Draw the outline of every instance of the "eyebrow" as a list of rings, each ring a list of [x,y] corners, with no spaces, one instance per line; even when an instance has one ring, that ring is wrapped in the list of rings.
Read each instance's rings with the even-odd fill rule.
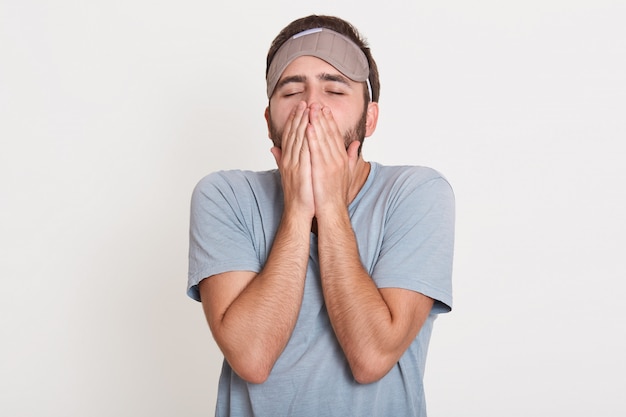
[[[319,75],[318,74],[318,79],[322,81],[326,81],[337,82],[344,84],[347,86],[351,86],[348,80],[345,76],[338,74],[333,74],[323,73]]]
[[[338,74],[321,73],[316,77],[321,81],[337,82],[347,86],[351,88],[351,86],[347,78],[342,75]],[[307,77],[303,75],[292,75],[294,76],[289,76],[282,79],[277,83],[276,89],[281,88],[288,84],[293,83],[306,83]]]
[[[289,76],[284,78],[279,81],[276,87],[276,89],[278,89],[288,84],[293,83],[303,83],[306,81],[306,77],[301,75],[292,75],[294,76]]]

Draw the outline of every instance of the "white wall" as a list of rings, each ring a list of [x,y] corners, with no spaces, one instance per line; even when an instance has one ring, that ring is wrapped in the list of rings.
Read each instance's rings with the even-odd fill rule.
[[[446,174],[457,192],[458,228],[455,268],[455,311],[439,318],[433,338],[426,381],[431,416],[469,416],[618,416],[626,414],[626,342],[624,301],[626,210],[626,151],[626,3],[617,0],[443,1],[317,1],[313,7],[292,1],[235,2],[126,0],[122,1],[0,0],[0,331],[0,416],[212,416],[221,357],[209,334],[199,305],[185,296],[188,207],[191,189],[204,174],[222,168],[266,169],[274,167],[264,126],[264,56],[275,33],[292,19],[311,13],[337,14],[355,23],[371,42],[382,76],[381,117],[377,134],[366,142],[365,157],[390,164],[407,163],[433,166]]]

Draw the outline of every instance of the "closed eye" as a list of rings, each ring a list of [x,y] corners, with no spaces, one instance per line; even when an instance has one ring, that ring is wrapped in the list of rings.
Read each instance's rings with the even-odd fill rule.
[[[336,74],[330,74],[324,73],[319,76],[319,79],[325,83],[325,90],[328,94],[335,95],[344,95],[352,90],[351,86],[349,82],[344,76]]]
[[[287,97],[295,95],[302,91],[302,86],[306,81],[306,77],[299,75],[295,75],[293,76],[289,76],[284,78],[279,81],[276,87],[276,91],[279,91],[283,97]]]

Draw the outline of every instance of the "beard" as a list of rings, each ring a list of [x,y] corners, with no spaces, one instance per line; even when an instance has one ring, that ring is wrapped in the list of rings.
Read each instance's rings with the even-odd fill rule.
[[[358,151],[358,155],[361,155],[361,150],[365,136],[366,128],[367,106],[366,106],[359,119],[353,127],[344,132],[344,142],[346,150],[347,150],[350,144],[355,141],[359,141],[360,145]],[[269,128],[272,141],[276,147],[281,148],[282,146],[282,141],[284,130],[278,128],[272,120],[270,114],[269,123]]]

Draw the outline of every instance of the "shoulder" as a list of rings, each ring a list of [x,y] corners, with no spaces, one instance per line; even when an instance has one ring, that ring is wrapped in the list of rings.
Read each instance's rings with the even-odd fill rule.
[[[377,170],[377,174],[383,178],[386,178],[398,180],[402,180],[406,179],[414,182],[423,183],[433,180],[440,179],[447,182],[445,176],[440,172],[430,167],[413,165],[383,165],[378,163],[372,162],[372,166]]]
[[[265,184],[271,184],[276,182],[278,178],[277,170],[259,171],[233,170],[224,170],[222,171],[216,171],[209,174],[200,179],[196,185],[195,190],[199,190],[221,188],[231,188],[263,186]]]
[[[234,197],[265,192],[270,192],[280,185],[280,178],[277,170],[259,171],[231,170],[224,170],[211,173],[200,179],[194,188],[192,198],[197,198],[205,196],[212,196],[219,195],[223,197]]]
[[[451,184],[442,173],[432,168],[424,166],[412,166],[406,165],[388,166],[372,162],[372,168],[375,173],[375,177],[373,182],[374,188],[385,189],[392,193],[406,193],[447,194],[453,198],[453,190]]]

